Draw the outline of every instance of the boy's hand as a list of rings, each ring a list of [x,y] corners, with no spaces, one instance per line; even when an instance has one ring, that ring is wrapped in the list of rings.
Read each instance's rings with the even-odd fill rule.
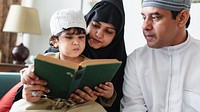
[[[105,97],[103,98],[108,99],[112,97],[114,93],[114,87],[112,83],[111,82],[107,82],[104,84],[99,84],[99,86],[95,86],[94,90],[95,88],[94,94],[98,96]]]

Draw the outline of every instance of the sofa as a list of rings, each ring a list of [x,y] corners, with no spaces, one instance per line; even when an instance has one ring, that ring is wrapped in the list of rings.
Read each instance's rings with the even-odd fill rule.
[[[18,83],[20,82],[20,73],[18,72],[0,72],[0,99],[14,86]]]

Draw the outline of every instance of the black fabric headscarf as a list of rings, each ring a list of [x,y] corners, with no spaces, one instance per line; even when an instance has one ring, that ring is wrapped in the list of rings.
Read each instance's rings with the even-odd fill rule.
[[[109,112],[119,112],[120,105],[120,101],[122,97],[122,87],[124,71],[125,64],[127,55],[126,53],[124,41],[124,34],[125,16],[124,11],[123,4],[122,0],[103,0],[99,2],[87,13],[89,14],[85,15],[85,18],[88,26],[91,21],[102,22],[110,23],[110,24],[114,25],[114,26],[116,30],[116,34],[112,42],[107,46],[103,48],[98,49],[94,49],[89,46],[88,41],[86,41],[86,47],[83,53],[85,56],[93,59],[106,58],[114,58],[119,60],[122,61],[122,64],[120,68],[116,74],[112,81],[114,85],[115,89],[115,90],[117,93],[117,97],[115,101],[112,106],[113,107],[105,107],[105,109]],[[86,37],[89,38],[89,36]]]
[[[89,46],[87,41],[87,44],[83,54],[88,57],[91,58],[116,58],[120,60],[126,58],[126,54],[124,40],[124,31],[125,17],[122,0],[103,0],[95,4],[95,5],[88,13],[85,17],[87,24],[87,25],[92,21],[99,21],[109,23],[115,26],[116,32],[116,34],[112,42],[107,46],[103,48],[98,49],[94,49]],[[87,36],[88,38],[90,37],[88,36]]]

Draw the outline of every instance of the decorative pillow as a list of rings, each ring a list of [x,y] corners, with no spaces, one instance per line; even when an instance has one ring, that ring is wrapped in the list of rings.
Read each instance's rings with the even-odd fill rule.
[[[21,87],[23,83],[21,82],[20,82],[17,84],[8,91],[0,100],[0,112],[9,112],[10,109],[13,103],[13,100],[16,94],[17,90]]]

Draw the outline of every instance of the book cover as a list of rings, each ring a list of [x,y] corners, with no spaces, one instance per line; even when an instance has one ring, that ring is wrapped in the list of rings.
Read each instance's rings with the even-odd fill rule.
[[[95,86],[99,84],[107,82],[112,80],[112,79],[119,68],[122,62],[115,59],[98,59],[86,60],[78,64],[70,61],[66,61],[54,58],[40,54],[38,54],[34,61],[34,73],[38,76],[43,80],[47,81],[47,86],[50,90],[51,91],[47,95],[60,98],[68,98],[71,93],[78,88],[81,89],[85,86],[87,86],[91,88],[91,89]]]

